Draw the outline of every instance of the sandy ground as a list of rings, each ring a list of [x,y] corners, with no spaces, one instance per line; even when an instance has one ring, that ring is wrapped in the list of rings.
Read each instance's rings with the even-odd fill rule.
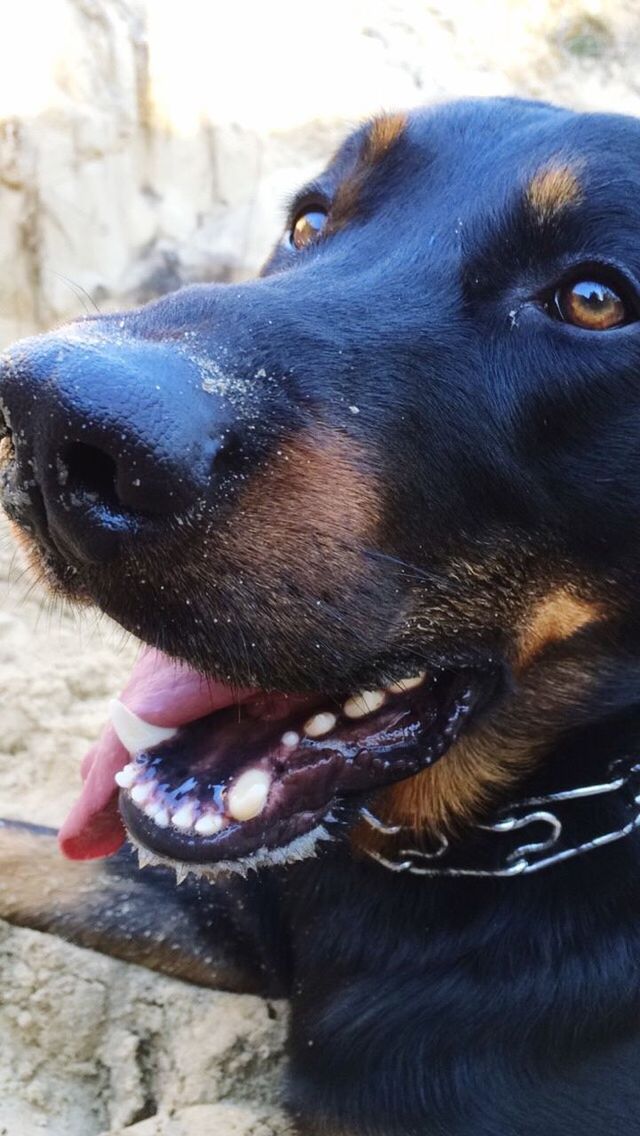
[[[0,1136],[26,1136],[41,1132],[57,1136],[93,1136],[100,1133],[152,1136],[279,1136],[289,1130],[277,1104],[286,1010],[282,1004],[268,1005],[257,998],[206,991],[63,943],[51,936],[0,924]],[[135,644],[107,620],[49,608],[41,593],[31,588],[4,526],[0,521],[0,815],[57,826],[77,791],[79,760],[104,719],[107,700],[120,686],[135,655]]]

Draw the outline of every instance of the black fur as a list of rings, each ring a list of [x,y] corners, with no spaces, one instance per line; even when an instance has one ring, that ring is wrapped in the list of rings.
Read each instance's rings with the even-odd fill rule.
[[[77,443],[75,414],[92,422],[85,442],[108,452],[112,433],[126,426],[128,445],[152,448],[159,471],[155,497],[138,503],[143,523],[110,527],[88,506],[66,513],[44,474],[27,510],[8,473],[4,498],[11,516],[34,534],[45,569],[58,586],[91,599],[145,639],[209,672],[282,689],[342,690],[406,672],[407,664],[499,666],[505,677],[501,699],[486,712],[503,717],[487,761],[499,763],[501,737],[529,741],[539,757],[533,774],[523,765],[517,795],[602,780],[611,760],[640,750],[640,122],[617,115],[584,115],[515,99],[465,102],[416,112],[360,182],[352,216],[302,253],[283,240],[257,283],[190,288],[125,316],[101,316],[78,325],[72,342],[57,334],[14,349],[0,386],[13,421],[36,425],[33,442],[17,445],[18,459],[44,469],[64,430]],[[265,873],[250,885],[247,905],[270,988],[286,989],[292,1000],[290,1103],[306,1136],[628,1136],[640,1129],[640,842],[637,836],[527,879],[493,881],[421,880],[396,876],[339,844],[307,863]],[[345,438],[377,492],[382,514],[375,541],[359,551],[367,573],[341,590],[339,555],[328,552],[326,589],[318,596],[305,574],[304,556],[268,583],[249,569],[239,585],[219,543],[244,486],[271,461],[282,441],[315,430]],[[234,381],[205,406],[186,378],[169,433],[160,443],[135,402],[155,374],[150,346],[169,355],[185,335]],[[568,589],[598,614],[591,626],[546,649],[524,677],[516,669],[517,637],[537,602],[557,588]],[[604,332],[584,331],[553,318],[553,295],[560,281],[596,275],[625,295],[627,326]],[[540,211],[527,193],[535,174],[548,167],[573,169],[580,191],[562,207]],[[353,172],[364,135],[350,138],[323,176],[293,204],[329,202]],[[177,478],[187,503],[206,498],[206,509],[178,531],[165,500]],[[204,435],[220,444],[214,484],[185,453]],[[619,802],[593,805],[602,832],[623,822]],[[135,494],[124,472],[117,492],[134,508]],[[97,380],[80,390],[76,377],[88,369]],[[106,389],[121,401],[95,410]],[[111,493],[110,471],[91,491]],[[102,345],[87,347],[84,336],[96,332]],[[83,474],[81,452],[74,450],[75,474]]]

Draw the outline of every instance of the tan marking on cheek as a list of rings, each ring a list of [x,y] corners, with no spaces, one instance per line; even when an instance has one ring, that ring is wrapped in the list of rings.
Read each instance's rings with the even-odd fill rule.
[[[550,163],[535,174],[527,187],[526,194],[527,201],[537,219],[542,222],[552,219],[568,207],[579,203],[583,198],[583,192],[578,176],[578,169],[566,163]]]
[[[305,587],[315,593],[365,575],[368,567],[362,556],[363,547],[374,543],[380,521],[381,493],[375,476],[367,466],[366,456],[352,439],[319,427],[281,445],[264,470],[252,478],[248,489],[241,494],[225,532],[220,535],[228,561],[244,567],[255,576],[267,577],[274,582],[298,576]]]
[[[382,160],[403,135],[407,124],[406,115],[398,113],[377,116],[373,121],[365,137],[355,166],[351,173],[346,176],[338,188],[332,205],[327,232],[336,232],[357,216],[362,191],[367,178],[373,167]]]
[[[496,738],[482,732],[476,736],[462,737],[440,761],[420,773],[385,790],[376,798],[375,811],[386,823],[400,824],[415,833],[437,834],[455,831],[473,822],[496,800],[502,797],[511,786],[523,777],[534,764],[534,747],[528,744],[505,746]],[[355,835],[355,846],[361,849],[380,845],[380,839],[365,826],[360,826]]]
[[[545,648],[554,643],[568,638],[582,628],[602,618],[603,613],[600,607],[575,596],[563,588],[558,588],[542,600],[530,615],[518,638],[516,660],[514,668],[517,674],[530,665]]]
[[[539,764],[568,723],[581,719],[582,708],[590,705],[590,693],[598,672],[597,664],[590,672],[577,662],[559,659],[539,673],[534,668],[523,676],[523,681],[496,709],[490,718],[465,735],[433,766],[384,790],[376,798],[373,809],[387,824],[401,824],[416,834],[457,833],[484,815],[499,803],[510,799],[524,778]],[[355,831],[353,841],[356,849],[389,848],[389,842],[361,824]],[[409,834],[405,832],[403,837],[391,843],[391,848],[405,846]]]

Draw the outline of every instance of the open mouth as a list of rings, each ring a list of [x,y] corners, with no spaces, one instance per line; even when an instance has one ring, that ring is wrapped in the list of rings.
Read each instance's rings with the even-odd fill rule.
[[[119,787],[119,811],[133,842],[156,857],[197,871],[240,870],[261,863],[296,858],[312,852],[320,839],[328,839],[333,822],[340,827],[340,814],[348,805],[360,804],[371,790],[412,775],[439,759],[454,742],[480,701],[487,680],[471,670],[412,673],[384,687],[355,692],[340,700],[318,695],[268,694],[257,690],[237,692],[219,682],[201,690],[194,702],[190,686],[196,676],[182,671],[182,690],[188,689],[181,725],[169,726],[165,707],[163,726],[150,722],[119,701],[112,702],[112,726],[118,741],[118,756],[111,755],[111,787]],[[204,704],[210,712],[189,717]],[[177,666],[157,655],[161,666]]]
[[[352,822],[371,791],[414,775],[443,756],[495,688],[495,674],[478,668],[412,672],[384,686],[350,693],[342,698],[239,689],[205,678],[157,651],[145,649],[120,700],[112,703],[112,721],[85,761],[83,793],[60,832],[62,850],[71,858],[89,858],[114,852],[128,835],[147,859],[154,857],[183,869],[209,874],[296,859],[313,853],[319,843]]]

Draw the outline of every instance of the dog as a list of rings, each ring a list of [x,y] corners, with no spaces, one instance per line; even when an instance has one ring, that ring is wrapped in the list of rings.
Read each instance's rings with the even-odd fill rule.
[[[60,832],[63,860],[49,831],[7,822],[1,831],[3,916],[207,985],[284,994],[291,999],[289,1108],[303,1136],[628,1136],[640,1128],[640,125],[624,116],[582,113],[519,99],[479,99],[378,116],[348,137],[322,175],[295,195],[281,239],[255,282],[190,286],[133,311],[89,317],[17,344],[4,355],[0,377],[2,500],[15,532],[43,583],[64,599],[96,605],[147,645],[105,731],[85,762],[83,795]],[[124,835],[150,870],[140,874]]]

